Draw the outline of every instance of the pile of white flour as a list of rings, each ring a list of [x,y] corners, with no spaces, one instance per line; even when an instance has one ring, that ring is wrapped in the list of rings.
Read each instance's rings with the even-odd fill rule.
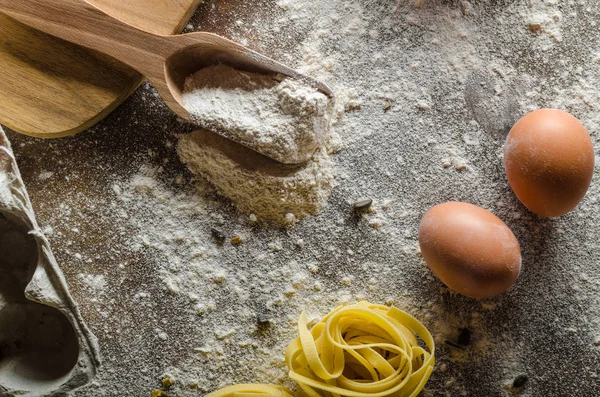
[[[319,150],[307,162],[297,165],[288,165],[279,163],[233,142],[207,131],[197,131],[191,134],[183,135],[179,140],[177,148],[181,159],[194,174],[203,176],[214,185],[218,192],[231,200],[238,210],[248,215],[254,222],[258,221],[275,225],[289,227],[308,215],[317,214],[326,204],[335,186],[334,169],[332,159],[324,149]]]
[[[328,140],[331,115],[333,108],[333,100],[323,93],[303,82],[280,75],[267,75],[240,71],[221,63],[201,70],[187,78],[183,95],[184,106],[199,125],[246,146],[283,163],[292,164],[305,162]]]

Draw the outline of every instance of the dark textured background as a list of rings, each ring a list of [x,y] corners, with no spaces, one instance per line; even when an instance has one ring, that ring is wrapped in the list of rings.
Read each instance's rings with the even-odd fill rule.
[[[363,261],[405,269],[387,287],[386,296],[408,296],[419,305],[414,311],[422,314],[435,307],[424,321],[436,333],[438,322],[447,322],[450,329],[472,325],[472,313],[477,313],[477,326],[472,330],[475,349],[460,359],[442,344],[438,353],[439,363],[427,388],[433,395],[501,396],[509,393],[505,387],[519,373],[530,376],[522,396],[600,396],[600,350],[592,344],[600,337],[600,271],[598,247],[600,214],[596,201],[600,190],[596,173],[590,192],[576,212],[555,220],[539,219],[527,211],[512,195],[505,179],[499,156],[506,132],[524,111],[518,100],[523,91],[517,82],[506,90],[494,110],[481,104],[491,101],[493,78],[489,71],[474,70],[466,82],[432,76],[433,107],[420,116],[410,109],[407,114],[383,112],[383,104],[366,95],[361,109],[347,117],[374,116],[371,134],[360,135],[335,156],[336,167],[345,174],[324,213],[301,224],[291,232],[264,228],[254,230],[253,243],[239,249],[223,248],[223,263],[239,263],[243,269],[253,245],[279,237],[284,247],[274,264],[315,259],[324,270],[322,282],[334,285],[345,275],[353,274],[358,285],[370,278],[355,263]],[[191,354],[186,342],[195,330],[184,310],[184,298],[168,294],[152,265],[151,252],[133,253],[126,248],[129,238],[117,215],[118,207],[110,190],[115,178],[134,174],[144,162],[164,167],[165,184],[181,174],[189,177],[174,151],[175,133],[187,130],[153,95],[147,83],[103,122],[78,136],[50,141],[31,138],[7,131],[41,225],[54,228],[49,236],[58,260],[87,321],[100,342],[105,363],[94,385],[77,392],[76,396],[146,396],[159,385],[165,367],[176,366]],[[403,256],[396,241],[405,229],[410,231],[402,242],[416,247],[416,228],[423,213],[433,205],[446,200],[470,201],[493,211],[511,227],[522,244],[524,269],[515,288],[486,304],[449,293],[430,277],[419,256]],[[543,78],[539,103],[553,103],[554,87],[570,87],[582,78],[597,85],[598,2],[572,1],[556,6],[563,12],[563,40],[546,52],[533,47],[531,37],[483,31],[476,48],[495,54],[516,71]],[[267,21],[275,7],[272,2],[212,0],[201,6],[193,20],[193,27],[234,37],[248,37],[250,46],[280,60],[293,63],[281,51],[307,33],[296,29],[266,37],[256,37],[251,21]],[[398,67],[406,67],[435,28],[407,24],[402,13],[378,40],[399,47]],[[408,210],[408,218],[390,216],[389,227],[377,232],[353,216],[348,203],[359,194],[381,200],[394,197],[397,207]],[[465,151],[471,169],[464,173],[441,168],[444,144],[464,145],[462,136],[472,120],[479,122],[480,144]],[[487,30],[492,25],[481,21],[502,15],[509,2],[489,1],[472,4],[477,8],[470,20]],[[108,295],[99,299],[84,289],[78,273],[104,274],[109,284]],[[564,105],[574,114],[596,121],[589,129],[596,147],[598,143],[596,106]],[[366,6],[383,21],[390,22],[390,2],[366,0]],[[343,68],[368,68],[369,60],[349,52]],[[238,220],[228,203],[223,199],[224,230],[231,230]],[[132,296],[139,287],[151,292],[155,299],[148,305],[138,305]],[[169,344],[153,336],[156,324],[169,331]],[[294,248],[297,238],[304,239],[308,248],[300,252]],[[435,10],[420,11],[435,24]],[[174,395],[193,395],[202,393],[175,389]],[[427,120],[421,127],[410,123],[418,116]],[[54,173],[50,179],[38,177],[44,170]],[[238,359],[234,354],[227,358],[234,368]],[[73,254],[79,253],[89,261],[74,260]],[[357,81],[361,95],[369,89]],[[348,246],[356,253],[351,259],[345,250]],[[442,7],[457,8],[459,3],[451,2]],[[400,154],[404,164],[393,161]],[[331,227],[341,219],[344,226]],[[237,20],[245,20],[243,27],[236,25]]]

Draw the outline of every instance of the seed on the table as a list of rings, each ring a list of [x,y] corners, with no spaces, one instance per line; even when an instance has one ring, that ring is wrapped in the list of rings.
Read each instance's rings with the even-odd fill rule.
[[[514,380],[512,386],[515,388],[520,388],[524,386],[527,383],[528,379],[527,375],[518,375]]]
[[[211,233],[212,237],[219,241],[221,241],[225,240],[225,236],[222,232],[217,229],[213,228],[211,228]]]
[[[462,328],[460,331],[458,338],[458,344],[465,346],[469,345],[471,338],[471,334],[468,328]]]
[[[363,210],[368,208],[372,205],[373,201],[372,199],[368,198],[361,198],[353,204],[354,209],[357,210]]]
[[[264,314],[259,314],[257,320],[257,324],[260,330],[265,330],[269,328],[273,325],[272,321],[270,317]]]
[[[446,339],[444,342],[445,344],[449,346],[460,350],[464,350],[464,347],[455,342],[451,340]]]

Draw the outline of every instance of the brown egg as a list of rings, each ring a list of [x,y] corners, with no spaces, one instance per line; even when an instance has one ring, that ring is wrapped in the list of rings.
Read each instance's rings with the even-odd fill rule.
[[[517,239],[505,223],[491,212],[471,204],[459,202],[448,202],[434,207],[425,214],[419,227],[419,241],[422,254],[433,273],[451,290],[473,298],[484,298],[496,296],[509,288],[515,281],[520,273],[521,263],[521,250]]]
[[[509,132],[504,149],[504,164],[509,184],[521,202],[531,211],[544,217],[554,217],[563,215],[574,209],[585,195],[592,179],[594,167],[594,148],[587,130],[576,118],[564,111],[553,109],[540,109],[527,114],[518,121]]]

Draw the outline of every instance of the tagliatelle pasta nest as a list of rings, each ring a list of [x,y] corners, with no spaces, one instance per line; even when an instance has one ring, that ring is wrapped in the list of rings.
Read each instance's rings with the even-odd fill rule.
[[[240,384],[242,385],[229,386],[209,394],[205,397],[293,397],[292,392],[283,386],[259,384]]]
[[[347,306],[340,306],[325,317],[309,330],[306,313],[301,314],[298,325],[299,337],[288,346],[286,353],[286,362],[289,369],[289,377],[298,383],[302,391],[298,395],[313,397],[335,397],[339,396],[358,397],[414,397],[423,389],[433,370],[434,364],[434,342],[430,333],[418,320],[396,308],[362,302]],[[429,351],[420,345],[417,336],[423,341]]]
[[[286,353],[286,363],[289,369],[289,377],[298,383],[300,389],[296,397],[415,397],[423,389],[433,370],[435,347],[432,335],[418,320],[397,308],[361,302],[353,305],[337,307],[309,330],[307,315],[302,313],[298,323],[299,337],[288,346]],[[223,388],[205,397],[293,397],[292,391],[282,386],[258,384],[243,384]],[[418,338],[425,344],[427,350],[420,344]]]

